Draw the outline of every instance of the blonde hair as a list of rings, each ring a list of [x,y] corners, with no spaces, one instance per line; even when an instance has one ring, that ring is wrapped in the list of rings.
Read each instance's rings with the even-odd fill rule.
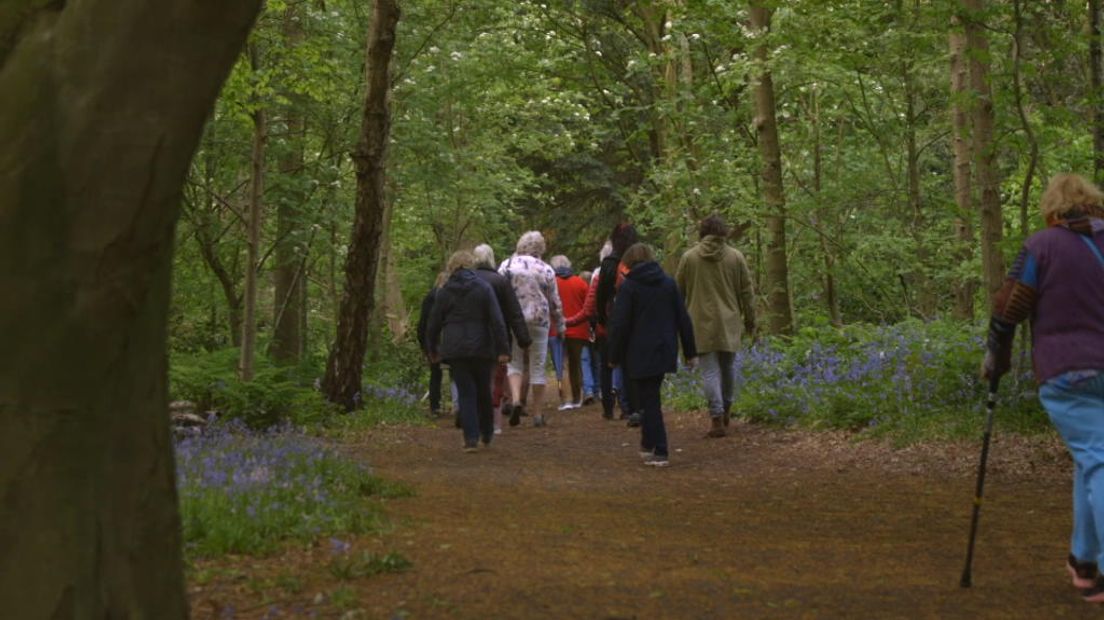
[[[474,265],[475,260],[471,252],[465,250],[461,250],[452,254],[449,259],[446,268],[446,272],[450,274],[459,269],[471,269]]]
[[[546,249],[546,245],[543,235],[538,231],[527,231],[519,239],[516,246],[516,254],[521,255],[529,255],[540,259]]]
[[[1104,194],[1091,182],[1077,174],[1064,173],[1053,176],[1042,196],[1041,203],[1042,214],[1048,222],[1062,217],[1072,211],[1079,210],[1091,211],[1099,213],[1104,206]]]
[[[474,263],[476,267],[480,267],[493,269],[496,268],[493,248],[487,244],[482,244],[475,247],[473,251]]]

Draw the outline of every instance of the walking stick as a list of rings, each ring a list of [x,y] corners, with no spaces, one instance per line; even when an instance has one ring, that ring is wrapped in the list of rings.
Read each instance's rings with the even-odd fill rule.
[[[990,443],[998,387],[1000,378],[994,374],[989,380],[989,389],[986,406],[987,412],[980,462],[978,471],[976,489],[965,565],[960,582],[961,588],[969,588],[972,584],[972,562],[982,500],[986,466]]]

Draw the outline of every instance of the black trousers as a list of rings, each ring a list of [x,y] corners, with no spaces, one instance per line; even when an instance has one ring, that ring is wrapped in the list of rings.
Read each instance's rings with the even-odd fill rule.
[[[652,450],[656,456],[668,457],[668,444],[661,406],[661,391],[664,375],[661,375],[634,380],[641,408],[643,413],[641,426],[642,436],[641,447],[645,450]]]
[[[475,358],[459,358],[448,360],[452,378],[457,387],[461,420],[464,437],[467,442],[472,443],[481,439],[488,444],[493,436],[493,412],[491,386],[492,375],[495,364],[494,360]]]

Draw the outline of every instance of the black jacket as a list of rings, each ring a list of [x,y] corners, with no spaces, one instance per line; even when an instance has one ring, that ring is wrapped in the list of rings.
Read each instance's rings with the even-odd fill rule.
[[[483,281],[490,285],[494,293],[506,324],[521,348],[528,348],[531,343],[531,337],[519,302],[515,292],[508,279],[493,268],[480,267],[475,270],[475,274]]]
[[[464,358],[475,358],[491,360],[508,353],[506,328],[496,299],[490,286],[477,277],[472,270],[458,268],[438,291],[427,325],[426,336],[429,353],[437,353],[443,361]]]
[[[610,362],[618,366],[629,359],[624,371],[633,379],[652,377],[677,370],[678,341],[681,340],[684,355],[687,359],[697,357],[692,324],[676,284],[655,261],[637,264],[628,274],[617,292],[610,321],[609,342]]]
[[[434,303],[438,289],[434,286],[421,301],[421,309],[417,329],[417,338],[420,348],[423,352],[428,353],[428,345],[426,339],[426,331],[428,322]]]

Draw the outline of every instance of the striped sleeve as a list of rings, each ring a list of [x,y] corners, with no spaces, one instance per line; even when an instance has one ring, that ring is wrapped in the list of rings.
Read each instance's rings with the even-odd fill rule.
[[[1019,254],[1004,284],[993,297],[993,309],[990,321],[987,346],[996,357],[999,364],[1010,363],[1016,325],[1032,316],[1037,301],[1038,279],[1038,266],[1036,258],[1025,248]]]

